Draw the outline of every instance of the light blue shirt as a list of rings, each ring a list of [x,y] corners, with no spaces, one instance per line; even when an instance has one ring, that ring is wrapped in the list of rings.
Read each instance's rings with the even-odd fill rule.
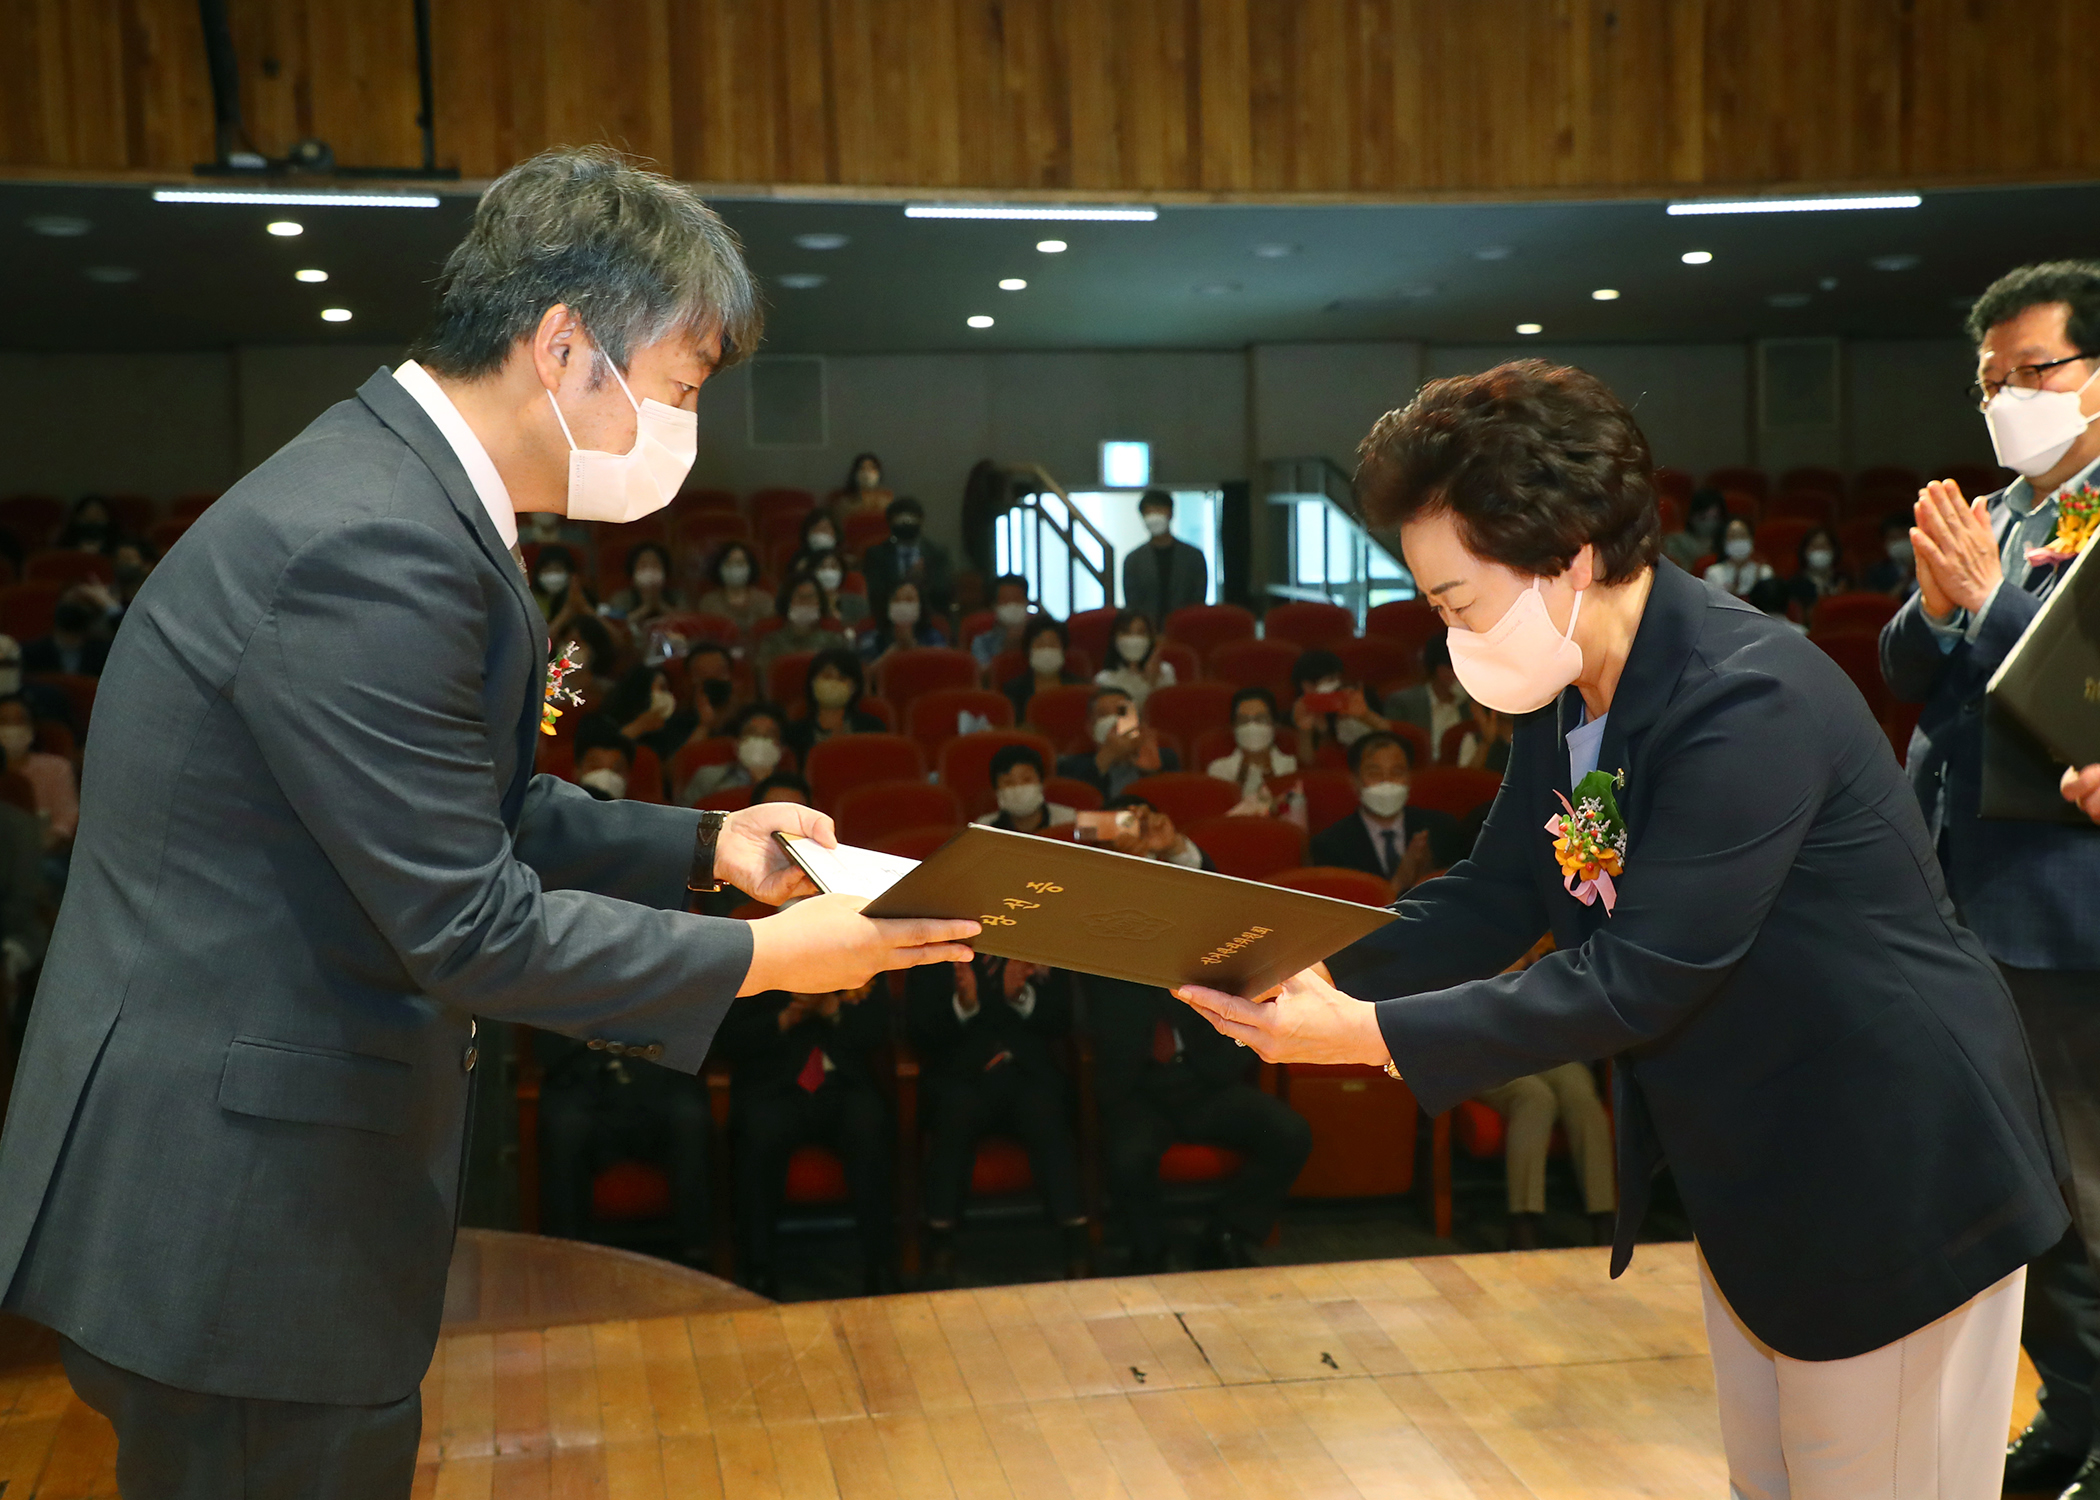
[[[2024,588],[2032,567],[2024,560],[2027,549],[2045,545],[2054,534],[2059,496],[2093,481],[2100,459],[2096,459],[2045,497],[2037,497],[2030,481],[2023,475],[2006,488],[2003,501],[2013,517],[2001,542],[2001,567],[2004,575],[1998,588]],[[1924,617],[1943,652],[1951,651],[1961,639],[1973,642],[1997,596],[1997,590],[1973,616],[1959,609],[1945,622]]]
[[[1584,776],[1596,770],[1603,736],[1609,713],[1593,720],[1587,720],[1568,734],[1566,742],[1569,756],[1571,789],[1580,783]]]

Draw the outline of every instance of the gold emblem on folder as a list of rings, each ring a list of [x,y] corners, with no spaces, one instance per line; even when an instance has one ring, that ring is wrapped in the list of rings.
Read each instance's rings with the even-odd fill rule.
[[[1156,939],[1171,929],[1172,923],[1145,912],[1127,908],[1087,915],[1083,924],[1090,935],[1101,938],[1143,942]]]

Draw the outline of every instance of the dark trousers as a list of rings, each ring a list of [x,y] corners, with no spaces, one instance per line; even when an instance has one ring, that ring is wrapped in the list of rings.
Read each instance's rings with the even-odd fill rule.
[[[593,1179],[600,1170],[620,1160],[643,1160],[661,1165],[669,1175],[678,1249],[689,1258],[703,1258],[708,1244],[708,1143],[711,1121],[705,1083],[669,1069],[635,1066],[616,1074],[608,1070],[549,1084],[542,1092],[539,1111],[543,1233],[566,1238],[587,1238],[590,1230]]]
[[[798,1146],[820,1143],[841,1158],[867,1266],[888,1266],[894,1229],[891,1195],[890,1115],[882,1095],[870,1085],[844,1082],[834,1077],[813,1093],[794,1085],[766,1090],[755,1097],[733,1091],[733,1123],[738,1235],[741,1241],[740,1272],[748,1278],[771,1267],[790,1157]]]
[[[420,1391],[383,1406],[343,1406],[212,1395],[172,1387],[106,1363],[69,1340],[62,1340],[62,1362],[72,1386],[83,1401],[112,1421],[118,1439],[117,1480],[123,1500],[385,1500],[411,1493],[421,1429]]]
[[[1210,1229],[1226,1228],[1255,1243],[1266,1237],[1311,1149],[1311,1131],[1305,1120],[1281,1101],[1246,1083],[1233,1083],[1214,1089],[1180,1088],[1172,1092],[1140,1093],[1103,1111],[1105,1164],[1111,1193],[1138,1261],[1155,1261],[1165,1250],[1165,1232],[1159,1164],[1168,1147],[1178,1140],[1214,1144],[1240,1151],[1246,1160],[1226,1184],[1210,1215]]]
[[[989,1071],[927,1079],[933,1117],[925,1193],[925,1217],[937,1227],[956,1223],[969,1183],[978,1143],[986,1134],[1001,1133],[1018,1136],[1028,1151],[1033,1176],[1052,1218],[1063,1225],[1079,1222],[1084,1216],[1074,1135],[1066,1104],[1064,1078],[1053,1072],[1022,1073],[1011,1063]]]
[[[2036,1064],[2054,1106],[2072,1172],[2073,1226],[2059,1243],[2030,1269],[2021,1340],[2041,1378],[2041,1416],[2058,1448],[2081,1452],[2100,1446],[2100,1280],[2096,1251],[2100,1251],[2100,973],[2085,971],[2038,971],[2001,966],[2024,1024]]]

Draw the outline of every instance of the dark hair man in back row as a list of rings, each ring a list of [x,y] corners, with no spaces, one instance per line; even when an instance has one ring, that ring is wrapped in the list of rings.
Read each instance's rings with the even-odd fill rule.
[[[2100,1494],[2094,1376],[2100,1346],[2100,950],[2093,894],[2100,889],[2100,831],[2083,822],[2035,822],[2032,811],[2071,813],[2057,794],[2057,768],[2023,746],[1986,704],[1985,687],[2063,577],[2068,563],[2028,561],[2056,532],[2059,502],[2100,477],[2100,262],[2026,265],[1997,280],[1977,301],[1967,321],[1977,352],[1977,396],[1999,460],[2020,476],[1993,495],[1966,497],[1950,481],[1933,482],[1920,494],[1911,531],[1917,586],[1881,636],[1883,672],[1896,698],[1925,705],[1906,760],[1957,909],[2005,974],[2056,1109],[2072,1169],[2074,1229],[2034,1267],[2033,1309],[2022,1338],[2043,1380],[2040,1414],[2008,1455],[2007,1491],[2053,1489],[2077,1479],[2081,1496]]]
[[[1175,508],[1173,494],[1163,489],[1146,490],[1139,501],[1139,513],[1148,535],[1147,543],[1128,552],[1122,568],[1123,607],[1145,614],[1157,632],[1174,609],[1206,602],[1208,595],[1207,563],[1201,550],[1172,536],[1170,528]]]

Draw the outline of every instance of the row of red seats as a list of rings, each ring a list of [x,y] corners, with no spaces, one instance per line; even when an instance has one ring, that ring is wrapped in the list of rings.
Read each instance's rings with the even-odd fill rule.
[[[1954,479],[1970,495],[1986,493],[2010,481],[2010,473],[1997,467],[1964,462],[1945,463],[1926,475],[1901,464],[1864,467],[1848,479],[1842,471],[1828,466],[1800,466],[1787,470],[1774,482],[1764,469],[1752,466],[1725,466],[1709,471],[1702,482],[1686,470],[1666,467],[1654,471],[1658,494],[1685,502],[1696,488],[1704,487],[1749,495],[1759,501],[1790,492],[1821,493],[1842,499],[1893,493],[1914,494],[1928,478]]]

